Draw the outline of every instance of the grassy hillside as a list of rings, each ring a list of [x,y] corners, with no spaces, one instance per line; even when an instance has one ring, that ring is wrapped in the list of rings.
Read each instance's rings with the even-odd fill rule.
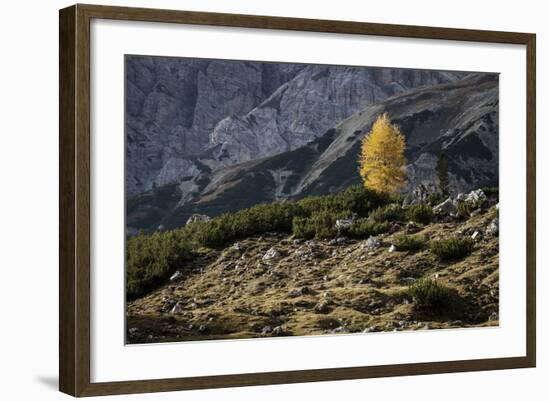
[[[262,233],[256,232],[240,236],[236,231],[227,236],[211,236],[210,231],[222,227],[222,222],[239,221],[234,215],[215,220],[201,227],[188,228],[172,233],[157,234],[156,241],[162,238],[167,247],[186,237],[182,233],[194,233],[190,259],[183,261],[173,258],[159,287],[128,303],[128,342],[135,343],[214,339],[410,330],[498,325],[498,236],[485,231],[498,214],[493,201],[480,206],[477,212],[457,218],[433,214],[428,221],[423,213],[412,213],[413,208],[402,209],[402,214],[388,199],[385,205],[357,202],[357,196],[348,195],[338,198],[315,198],[285,205],[263,207],[279,216],[286,216]],[[291,214],[298,211],[311,217],[292,217],[302,219],[317,219],[323,222],[328,205],[360,210],[364,215],[355,219],[369,227],[363,236],[332,232],[325,236],[325,231],[334,228],[331,219],[303,235],[299,232],[292,235]],[[204,246],[206,238],[220,240],[221,246]],[[183,274],[171,282],[167,276],[177,270]],[[377,224],[382,232],[370,237],[370,229]],[[410,222],[408,216],[422,216],[419,222]],[[249,210],[243,216],[259,216]]]
[[[455,215],[434,212],[433,205],[442,200],[434,195],[430,201],[402,207],[400,198],[383,196],[354,185],[340,194],[305,198],[300,200],[258,205],[206,221],[195,222],[175,230],[138,235],[127,240],[127,283],[129,343],[217,338],[237,338],[272,335],[295,335],[498,325],[498,228],[491,227],[498,216],[498,190],[485,189],[486,199],[472,203],[458,203]]]

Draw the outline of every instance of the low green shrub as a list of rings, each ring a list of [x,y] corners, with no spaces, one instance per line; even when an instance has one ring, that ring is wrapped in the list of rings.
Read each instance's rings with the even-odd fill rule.
[[[461,258],[466,256],[470,254],[474,247],[475,241],[470,238],[451,238],[449,239],[439,240],[435,240],[430,243],[430,248],[431,252],[438,256],[442,260],[448,260]]]
[[[327,211],[322,211],[314,214],[310,217],[295,217],[293,221],[293,227],[292,231],[295,236],[299,238],[310,239],[310,238],[323,239],[332,238],[336,236],[338,232],[335,226],[336,220],[345,218],[350,215],[350,212],[344,212],[334,213]]]
[[[369,216],[372,220],[379,222],[390,221],[402,221],[405,217],[405,213],[403,208],[398,204],[393,203],[388,205],[380,207],[372,211]]]
[[[366,189],[361,186],[356,185],[348,188],[341,193],[324,196],[312,196],[301,199],[296,203],[299,208],[302,215],[307,217],[321,211],[330,211],[335,213],[347,211],[366,217],[370,211],[387,203],[389,198],[385,195],[381,194]]]
[[[462,219],[467,219],[469,218],[472,211],[475,210],[475,206],[474,206],[462,201],[457,203],[457,211],[456,213],[457,217],[464,218]]]
[[[398,251],[417,251],[423,248],[425,244],[425,240],[422,237],[413,235],[401,235],[394,237],[392,243]]]
[[[232,213],[227,213],[216,217],[209,221],[198,221],[175,230],[150,234],[141,234],[127,240],[126,259],[127,296],[131,299],[140,296],[161,284],[177,269],[181,269],[184,262],[192,254],[193,250],[201,246],[213,248],[220,247],[239,239],[271,232],[294,233],[297,237],[325,239],[337,236],[335,221],[355,214],[365,217],[374,209],[382,206],[388,202],[389,197],[367,190],[360,186],[353,186],[340,193],[331,195],[307,197],[297,201],[278,202],[270,204],[261,204]],[[362,236],[388,229],[385,225],[372,225],[361,222],[352,234]]]
[[[189,244],[182,235],[180,231],[176,230],[163,233],[159,232],[149,235],[139,235],[128,239],[126,245],[126,267],[127,297],[131,299],[139,296],[150,290],[157,285],[167,276],[177,269],[181,267],[184,262],[191,257],[192,253],[191,248]]]
[[[341,234],[342,234],[351,238],[362,239],[367,238],[371,236],[375,236],[389,231],[390,227],[390,223],[386,222],[376,222],[363,218],[355,221],[354,224],[341,230]]]
[[[431,206],[423,204],[419,204],[417,205],[412,205],[408,207],[406,211],[406,215],[407,219],[419,223],[424,224],[428,224],[434,219],[434,214]]]
[[[448,287],[447,287],[435,280],[427,279],[419,280],[409,286],[407,293],[412,297],[416,307],[434,312],[441,312],[452,306],[454,298],[456,297],[456,292]]]
[[[295,217],[293,220],[293,225],[292,232],[295,237],[305,239],[311,239],[315,237],[315,231],[316,233],[315,227],[311,218],[303,217]]]
[[[432,207],[437,205],[441,203],[447,199],[447,198],[449,198],[442,193],[438,192],[436,193],[430,193],[427,198],[427,203]]]

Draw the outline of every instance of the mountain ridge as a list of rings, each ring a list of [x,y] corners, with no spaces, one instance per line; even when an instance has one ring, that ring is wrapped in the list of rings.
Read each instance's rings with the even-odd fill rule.
[[[177,182],[186,177],[199,175],[202,167],[195,162],[200,158],[202,165],[214,170],[247,161],[284,152],[303,146],[358,110],[410,89],[457,80],[466,74],[461,72],[416,70],[408,69],[315,65],[246,61],[138,56],[126,56],[126,191],[129,196],[134,196],[160,186]]]
[[[171,197],[178,198],[166,208],[154,211],[160,218],[147,220],[148,225],[140,224],[140,216],[150,211],[152,202],[146,202],[128,210],[129,227],[152,229],[158,226],[167,229],[182,225],[191,214],[198,213],[214,216],[224,212],[251,206],[256,203],[263,203],[337,192],[351,185],[360,183],[357,164],[361,137],[367,132],[377,116],[384,112],[388,112],[396,124],[401,126],[407,142],[409,190],[419,185],[429,186],[436,182],[435,167],[439,150],[444,149],[450,156],[450,178],[455,191],[466,190],[498,182],[498,75],[474,74],[459,81],[419,89],[394,96],[381,103],[370,106],[354,114],[327,131],[320,137],[295,150],[227,167],[216,171],[206,168],[197,176],[172,187]]]

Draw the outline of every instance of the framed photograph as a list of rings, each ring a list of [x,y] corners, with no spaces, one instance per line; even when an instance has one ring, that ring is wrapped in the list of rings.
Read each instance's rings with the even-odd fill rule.
[[[536,359],[535,272],[535,34],[85,5],[76,5],[60,11],[60,390],[74,396],[85,396],[534,367]]]

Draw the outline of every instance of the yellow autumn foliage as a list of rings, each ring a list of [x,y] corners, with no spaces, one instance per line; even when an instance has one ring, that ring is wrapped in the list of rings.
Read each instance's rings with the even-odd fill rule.
[[[404,155],[405,145],[405,140],[398,126],[392,124],[388,114],[384,113],[378,117],[373,125],[371,130],[363,139],[361,145],[361,153],[359,161],[359,171],[362,178],[364,187],[371,190],[384,193],[394,193],[403,187],[406,182],[406,173],[405,171],[406,159]]]

